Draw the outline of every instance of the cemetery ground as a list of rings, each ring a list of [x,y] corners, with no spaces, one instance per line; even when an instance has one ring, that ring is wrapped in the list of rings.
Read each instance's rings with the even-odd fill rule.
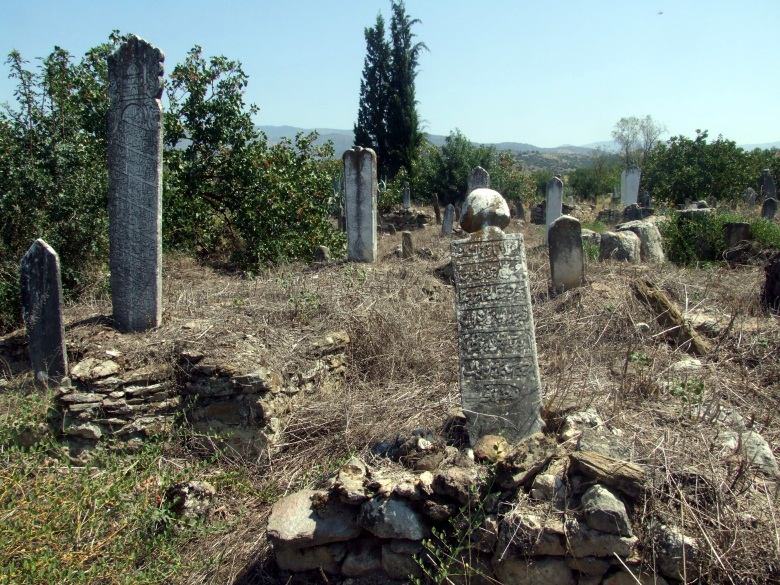
[[[278,443],[253,457],[233,450],[218,439],[183,424],[128,451],[99,448],[91,458],[73,459],[51,428],[53,392],[36,389],[26,367],[20,332],[2,338],[0,395],[0,583],[282,583],[264,530],[273,502],[300,489],[321,487],[354,454],[368,459],[375,444],[424,427],[440,434],[450,413],[459,406],[457,333],[452,286],[441,267],[449,261],[449,243],[436,224],[413,231],[415,254],[411,259],[400,258],[401,233],[381,235],[376,264],[334,262],[318,265],[284,265],[244,278],[182,257],[165,257],[162,326],[146,333],[119,334],[110,325],[111,303],[105,296],[65,308],[66,337],[71,365],[91,357],[124,365],[177,367],[182,344],[235,364],[251,363],[293,376],[310,366],[304,347],[338,330],[348,333],[343,377],[330,375],[296,396],[294,406],[279,415]],[[633,265],[587,259],[587,285],[554,296],[548,292],[549,266],[543,226],[513,222],[507,232],[522,232],[525,237],[547,426],[555,430],[566,413],[594,408],[619,436],[634,460],[650,469],[651,486],[635,514],[682,524],[701,544],[708,583],[765,583],[780,580],[780,519],[777,484],[739,449],[731,452],[718,443],[718,417],[735,411],[777,451],[780,444],[780,322],[759,305],[762,266],[729,267],[717,263],[695,267]],[[664,329],[634,296],[630,283],[642,277],[652,280],[677,304],[712,348],[706,356],[692,355],[669,340]],[[216,492],[207,515],[195,521],[176,515],[165,496],[170,485],[189,480],[211,483]],[[642,517],[633,522],[641,531]]]

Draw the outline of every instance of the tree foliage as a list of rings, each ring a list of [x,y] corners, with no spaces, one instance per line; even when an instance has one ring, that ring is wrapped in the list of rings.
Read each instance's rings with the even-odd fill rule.
[[[658,142],[659,137],[665,132],[665,127],[654,120],[649,114],[643,118],[633,116],[620,118],[612,132],[613,139],[619,145],[625,166],[637,165],[641,167],[646,157]]]
[[[366,49],[357,122],[354,129],[356,145],[370,146],[377,151],[381,176],[391,179],[403,168],[408,177],[413,177],[415,170],[415,158],[422,144],[423,137],[416,108],[415,82],[420,53],[427,48],[424,43],[416,42],[412,28],[420,21],[408,15],[403,1],[393,1],[391,5],[390,39],[384,39],[384,20],[379,14],[374,26],[365,29]]]

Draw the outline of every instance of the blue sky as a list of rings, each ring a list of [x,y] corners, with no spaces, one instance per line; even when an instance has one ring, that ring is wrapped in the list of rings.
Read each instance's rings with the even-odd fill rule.
[[[651,114],[674,134],[692,135],[698,127],[745,144],[780,141],[780,0],[656,0],[524,1],[406,0],[407,12],[422,21],[414,30],[431,50],[422,55],[417,84],[418,109],[426,131],[442,135],[458,127],[472,140],[485,142],[514,141],[546,146],[587,143],[607,139],[620,116]],[[106,39],[112,28],[146,37],[165,52],[168,70],[196,43],[208,54],[221,54],[241,60],[249,76],[248,101],[260,105],[259,124],[336,128],[351,128],[356,116],[364,50],[363,28],[372,24],[379,10],[389,19],[389,0],[351,0],[328,2],[309,0],[266,1],[136,0],[123,2],[74,0],[5,0],[0,21],[0,52],[18,49],[29,60],[46,54],[57,44],[77,55]],[[2,65],[0,102],[11,100],[13,86]]]

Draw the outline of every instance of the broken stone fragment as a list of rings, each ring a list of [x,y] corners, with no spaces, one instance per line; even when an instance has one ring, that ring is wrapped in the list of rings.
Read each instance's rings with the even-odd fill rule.
[[[120,366],[112,360],[99,360],[95,358],[86,358],[78,363],[71,369],[70,373],[73,378],[87,382],[98,379],[107,377],[115,374],[120,371]]]
[[[570,554],[575,557],[612,557],[616,555],[625,558],[630,556],[639,540],[635,537],[626,537],[594,530],[571,517],[566,519],[565,525]]]
[[[772,450],[768,443],[759,433],[749,430],[740,433],[732,430],[727,430],[719,433],[716,438],[716,442],[725,450],[731,453],[739,453],[746,461],[750,465],[755,467],[770,477],[780,478],[780,468]]]
[[[580,436],[583,430],[587,428],[594,428],[604,426],[604,422],[600,415],[594,409],[590,408],[583,411],[578,412],[565,416],[560,432],[561,441],[565,442]]]
[[[362,504],[358,521],[359,525],[379,538],[413,540],[421,540],[429,535],[430,530],[423,520],[422,516],[415,511],[407,502],[396,498],[386,498],[376,497]]]
[[[632,536],[631,526],[624,503],[605,487],[597,484],[590,487],[582,496],[582,507],[586,522],[589,527],[600,531],[628,537]]]
[[[303,490],[285,497],[274,504],[268,521],[267,532],[268,538],[274,545],[287,548],[313,547],[330,543],[350,540],[357,537],[362,533],[357,521],[357,510],[337,500],[329,499],[326,491]]]
[[[496,549],[496,555],[502,558],[506,555],[513,554],[524,556],[562,556],[566,554],[566,549],[564,543],[565,535],[563,522],[557,515],[542,519],[542,517],[519,508],[516,508],[504,517],[499,530],[499,537]]]
[[[300,549],[283,547],[275,551],[276,563],[280,569],[295,572],[301,572],[321,569],[323,571],[330,574],[338,574],[340,570],[340,563],[347,553],[347,546],[340,542],[331,544]]]
[[[469,468],[453,467],[435,472],[433,479],[433,490],[436,494],[452,498],[462,505],[467,504],[472,497],[479,497],[480,477],[480,468],[475,467]]]
[[[353,457],[340,468],[335,479],[333,489],[344,503],[355,505],[359,505],[366,501],[369,497],[364,488],[364,481],[368,472],[368,468],[364,462],[357,457]]]
[[[536,475],[546,467],[556,452],[558,447],[555,437],[547,436],[542,433],[536,433],[514,446],[504,459],[496,464],[496,482],[499,487],[506,490],[515,489],[520,486],[530,485]]]
[[[493,463],[504,459],[509,449],[509,445],[505,438],[497,435],[484,435],[478,439],[474,446],[473,450],[476,460],[481,461],[487,461]]]
[[[699,551],[699,546],[697,540],[685,535],[675,527],[659,524],[652,529],[654,545],[653,550],[656,570],[666,577],[676,580],[681,580],[685,577],[687,583],[698,578],[698,571],[696,567],[696,563]]]
[[[192,481],[178,483],[171,486],[166,490],[163,500],[164,504],[177,516],[192,519],[198,518],[206,515],[210,508],[213,499],[216,494],[216,489],[209,482]]]
[[[97,424],[85,424],[68,426],[65,430],[65,434],[69,436],[73,436],[96,441],[100,439],[103,435],[101,428]]]

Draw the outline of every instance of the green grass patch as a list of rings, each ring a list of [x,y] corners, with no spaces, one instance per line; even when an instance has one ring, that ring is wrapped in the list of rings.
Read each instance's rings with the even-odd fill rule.
[[[582,229],[588,229],[595,232],[600,233],[607,231],[608,227],[607,225],[599,221],[595,220],[590,222],[583,222],[581,225]]]

